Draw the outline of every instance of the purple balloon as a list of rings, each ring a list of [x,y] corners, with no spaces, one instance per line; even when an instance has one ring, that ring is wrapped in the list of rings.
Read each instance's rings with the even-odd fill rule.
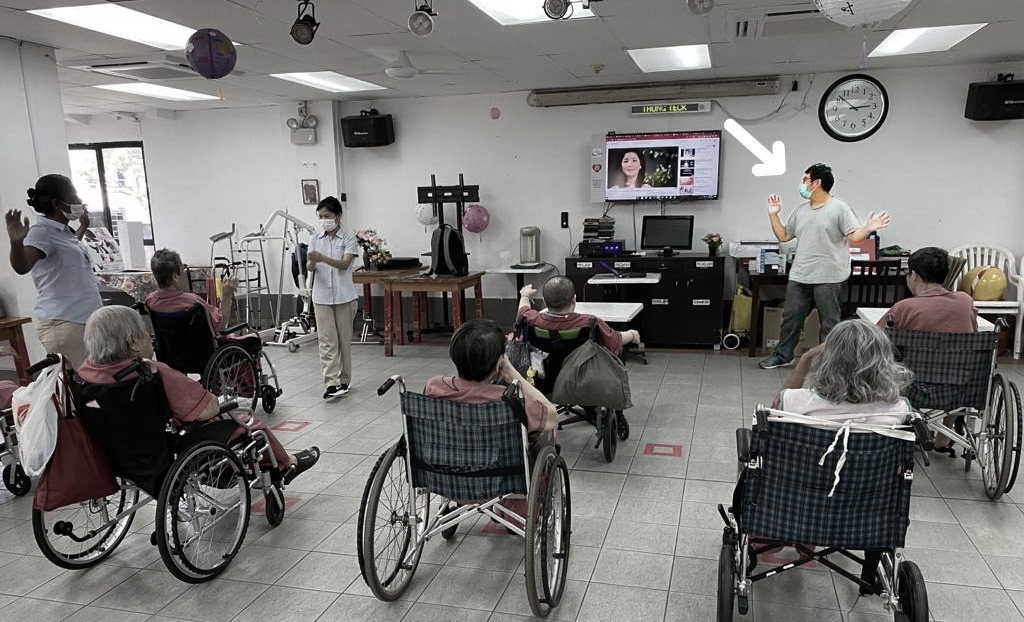
[[[490,216],[487,208],[480,205],[470,205],[466,211],[463,220],[463,224],[466,230],[476,233],[481,232],[487,228]]]
[[[208,79],[216,79],[221,78],[231,73],[235,66],[237,58],[237,52],[231,40],[223,33],[216,29],[209,28],[198,30],[190,37],[185,48],[185,55],[190,67],[199,74]]]

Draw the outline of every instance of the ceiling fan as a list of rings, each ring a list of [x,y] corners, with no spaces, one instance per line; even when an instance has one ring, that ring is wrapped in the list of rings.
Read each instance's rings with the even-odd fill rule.
[[[391,55],[385,68],[385,74],[391,78],[402,79],[408,79],[420,74],[448,74],[457,73],[457,71],[430,69],[421,69],[415,66],[405,51],[398,51]]]

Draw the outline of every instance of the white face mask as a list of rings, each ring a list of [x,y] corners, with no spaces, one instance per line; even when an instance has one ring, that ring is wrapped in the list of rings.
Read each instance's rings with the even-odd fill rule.
[[[339,226],[336,220],[332,218],[321,218],[320,221],[321,226],[325,232],[330,232],[334,230]]]
[[[68,213],[69,220],[78,220],[85,212],[85,204],[74,204],[66,203],[64,204],[67,209],[63,210],[67,215]]]

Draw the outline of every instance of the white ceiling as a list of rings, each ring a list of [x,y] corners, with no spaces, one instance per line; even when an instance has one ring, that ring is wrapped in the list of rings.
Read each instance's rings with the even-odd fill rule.
[[[949,51],[869,60],[867,69],[1024,60],[1024,0],[914,0],[906,11],[871,30],[847,31],[816,14],[798,21],[768,21],[762,36],[739,41],[732,36],[736,20],[774,11],[814,9],[812,0],[717,0],[714,10],[703,18],[690,13],[684,0],[596,0],[590,5],[597,18],[502,27],[465,0],[434,0],[435,28],[430,38],[417,38],[404,27],[417,2],[413,0],[315,0],[319,30],[312,44],[302,47],[290,38],[289,29],[296,16],[296,0],[124,0],[119,4],[194,28],[219,28],[240,45],[235,73],[217,81],[194,77],[159,81],[164,85],[223,96],[223,100],[189,103],[170,102],[92,88],[92,85],[127,81],[70,67],[115,60],[160,59],[167,52],[28,14],[25,10],[96,3],[92,0],[0,0],[0,36],[56,47],[64,107],[66,114],[97,114],[115,111],[142,112],[156,108],[179,110],[249,106],[306,100],[436,96],[533,90],[547,88],[858,70],[862,38],[866,35],[869,51],[893,29],[984,22],[991,24]],[[628,57],[627,48],[710,43],[713,70],[642,74]],[[269,77],[270,73],[331,70],[386,86],[387,91],[336,95]],[[388,78],[383,71],[396,50],[405,50],[414,65],[425,72],[408,79]],[[539,0],[506,0],[510,2],[543,2]]]

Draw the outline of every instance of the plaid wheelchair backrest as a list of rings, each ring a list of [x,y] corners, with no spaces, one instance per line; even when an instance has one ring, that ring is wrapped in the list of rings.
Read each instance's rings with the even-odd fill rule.
[[[954,410],[960,408],[984,409],[998,336],[997,332],[957,333],[939,333],[888,328],[887,332],[896,350],[897,359],[914,372],[914,381],[905,391],[905,395],[916,409]]]
[[[903,477],[906,467],[913,464],[913,442],[869,432],[854,432],[849,434],[847,450],[834,495],[828,496],[834,484],[835,471],[842,452],[843,440],[819,466],[819,461],[836,437],[836,431],[817,428],[799,423],[770,421],[768,435],[762,439],[755,428],[750,453],[761,457],[761,467],[746,469],[741,518],[742,531],[753,535],[795,543],[856,549],[902,547],[909,522],[910,482]]]
[[[503,402],[465,403],[429,397],[405,390],[401,395],[401,404],[410,455],[413,486],[429,488],[432,493],[451,499],[488,499],[507,493],[526,494],[527,490],[523,452],[524,429],[509,405]]]

